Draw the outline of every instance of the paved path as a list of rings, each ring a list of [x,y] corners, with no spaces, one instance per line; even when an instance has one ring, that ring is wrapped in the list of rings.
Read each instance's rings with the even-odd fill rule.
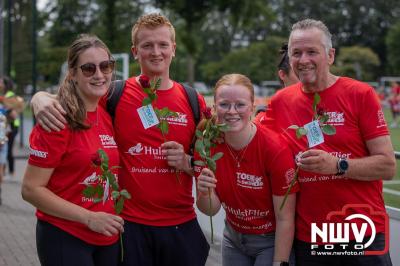
[[[16,160],[16,175],[15,180],[2,182],[2,204],[0,207],[0,266],[17,266],[40,265],[37,258],[35,242],[35,231],[36,219],[34,215],[34,208],[29,204],[22,200],[20,192],[22,175],[26,166],[26,160]]]

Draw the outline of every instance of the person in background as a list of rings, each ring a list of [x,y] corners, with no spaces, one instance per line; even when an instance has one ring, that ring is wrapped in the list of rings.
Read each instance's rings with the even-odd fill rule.
[[[4,104],[4,96],[3,96],[10,83],[9,82],[9,78],[7,77],[0,77],[0,133],[0,205],[2,205],[2,190],[1,186],[4,178],[5,176],[5,166],[7,162],[7,154],[8,146],[7,129],[8,131],[7,124],[7,110]]]
[[[278,71],[277,73],[279,77],[282,87],[286,87],[296,83],[300,81],[299,80],[295,73],[292,69],[289,62],[288,50],[288,46],[286,43],[282,45],[280,52],[281,58],[278,65]]]
[[[6,108],[7,126],[7,135],[8,143],[7,152],[8,172],[4,170],[6,180],[14,180],[14,173],[15,167],[13,150],[15,137],[18,133],[20,125],[19,113],[23,111],[24,104],[23,103],[23,99],[15,94],[14,89],[14,85],[11,79],[7,77],[3,77],[3,81],[5,86],[5,93],[3,99],[4,104]]]
[[[288,48],[287,43],[283,44],[279,52],[280,56],[280,59],[278,65],[278,70],[277,74],[282,87],[286,87],[296,83],[299,81],[297,77],[291,68],[290,63],[289,65]],[[264,106],[257,106],[256,109],[254,122],[259,123],[263,118],[265,114],[266,106],[262,105]]]
[[[222,158],[216,161],[216,174],[207,168],[196,167],[198,194],[196,203],[200,211],[208,215],[215,215],[223,205],[226,212],[226,219],[222,245],[222,265],[227,266],[248,266],[289,265],[289,258],[291,251],[294,234],[294,219],[297,185],[293,187],[283,209],[279,209],[291,180],[294,176],[294,158],[287,144],[273,131],[254,124],[251,120],[254,107],[254,90],[250,79],[240,74],[228,74],[220,78],[216,84],[214,92],[214,106],[218,123],[225,123],[228,127],[228,131],[224,132],[224,142],[219,144],[213,149],[212,154],[223,152]],[[201,160],[199,155],[195,154],[196,160]],[[212,205],[211,210],[209,203],[211,195]],[[199,128],[205,127],[200,123]],[[211,194],[208,193],[211,188]]]
[[[183,266],[198,266],[205,265],[208,256],[209,246],[196,218],[192,193],[193,181],[193,169],[189,152],[195,132],[195,121],[186,92],[182,86],[170,78],[170,66],[175,54],[176,47],[174,27],[166,17],[155,13],[143,15],[132,27],[132,54],[140,65],[141,73],[126,80],[124,90],[115,110],[114,127],[121,159],[121,167],[119,174],[120,184],[131,193],[133,200],[126,202],[122,215],[125,221],[123,243],[125,251],[123,265],[158,266],[166,265]],[[145,129],[144,122],[138,112],[146,95],[140,82],[145,76],[151,80],[161,77],[161,83],[156,92],[157,99],[152,106],[159,109],[167,108],[177,113],[179,118],[169,118],[169,133],[164,137],[156,126]],[[49,129],[59,130],[58,126],[62,125],[64,109],[51,97],[47,97],[42,93],[32,98],[32,104],[39,123]],[[203,96],[197,95],[200,109],[206,107]],[[47,110],[55,111],[51,115]],[[179,176],[177,181],[177,171]]]
[[[392,144],[379,100],[373,88],[367,84],[347,77],[334,76],[329,70],[335,59],[335,50],[332,46],[332,36],[325,24],[319,20],[305,19],[294,24],[289,37],[288,50],[290,64],[300,82],[283,89],[272,97],[262,124],[285,137],[293,153],[297,155],[297,164],[300,169],[298,179],[301,187],[296,204],[296,233],[294,242],[296,265],[302,266],[359,265],[373,265],[388,266],[392,265],[389,252],[378,255],[360,255],[356,245],[368,246],[366,250],[385,251],[385,241],[390,236],[385,234],[385,216],[373,213],[386,213],[382,192],[382,180],[392,179],[395,174],[396,164]],[[340,243],[327,247],[334,239],[320,237],[316,231],[323,227],[323,223],[331,223],[336,227],[352,219],[350,215],[366,217],[374,224],[364,228],[365,219],[355,219],[351,220],[359,229],[363,226],[365,234],[357,235],[349,232],[349,240],[345,239]],[[303,136],[299,138],[296,130],[290,129],[294,126],[304,127],[306,124],[315,130],[308,131],[307,138]],[[336,128],[334,134],[323,136],[319,130],[321,123]],[[326,251],[341,254],[346,251],[350,254],[342,256],[327,255]],[[309,139],[321,144],[311,147]],[[316,115],[326,117],[315,122]]]
[[[60,87],[57,97],[61,105],[66,111],[66,123],[64,129],[59,131],[47,132],[39,123],[34,127],[30,136],[30,156],[23,180],[22,187],[22,197],[37,208],[36,214],[37,218],[36,237],[37,251],[41,265],[85,265],[108,266],[117,265],[119,258],[119,234],[123,232],[123,219],[115,214],[113,201],[111,196],[105,196],[102,203],[97,203],[91,198],[85,197],[82,192],[88,184],[95,184],[96,175],[101,174],[96,160],[98,149],[103,149],[109,158],[109,167],[120,165],[117,147],[115,142],[111,118],[102,106],[97,105],[101,97],[106,94],[109,89],[115,63],[107,46],[95,36],[89,35],[80,35],[69,47],[67,60],[68,66],[68,71],[65,78]],[[117,169],[113,169],[113,174],[117,174]]]

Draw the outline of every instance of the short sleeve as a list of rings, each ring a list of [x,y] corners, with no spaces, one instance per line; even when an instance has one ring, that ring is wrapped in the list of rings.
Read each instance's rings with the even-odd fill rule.
[[[70,134],[70,130],[68,127],[58,132],[48,132],[43,129],[40,125],[36,125],[33,129],[30,135],[30,154],[29,158],[28,163],[35,166],[46,168],[54,168],[58,166],[60,162],[62,157],[65,153],[67,149]]]
[[[369,140],[380,136],[389,135],[389,134],[381,105],[379,101],[378,96],[372,88],[365,91],[359,103],[359,121],[361,133],[364,140]]]
[[[258,120],[260,125],[264,126],[264,127],[272,129],[278,132],[275,122],[276,116],[275,118],[274,110],[273,105],[274,107],[274,102],[275,96],[273,96],[273,98],[267,103],[267,107],[265,112],[263,112],[260,116]]]
[[[295,175],[295,167],[294,158],[291,151],[287,145],[283,140],[280,140],[280,149],[275,152],[276,156],[271,161],[269,165],[269,172],[271,180],[272,190],[272,194],[280,196],[285,195],[286,192]],[[292,188],[289,194],[299,191],[299,186],[297,181]]]

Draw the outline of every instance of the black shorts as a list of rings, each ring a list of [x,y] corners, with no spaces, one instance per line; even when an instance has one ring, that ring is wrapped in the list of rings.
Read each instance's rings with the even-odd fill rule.
[[[326,249],[321,252],[321,249],[311,250],[311,244],[306,242],[301,241],[296,239],[294,243],[296,266],[370,266],[374,265],[378,266],[392,266],[392,264],[389,252],[385,254],[381,255],[328,255],[325,253]],[[370,250],[383,250],[385,246],[385,235],[382,233],[378,233],[375,238],[374,242],[366,249]],[[338,252],[335,254],[340,254],[340,252],[343,252],[343,247],[338,244],[336,244],[333,249],[327,252]],[[352,252],[356,252],[358,251],[353,249]],[[351,243],[355,241],[351,241]]]
[[[175,226],[151,226],[125,221],[123,237],[124,257],[123,266],[201,266],[205,265],[208,255],[210,247],[196,219]]]
[[[44,221],[38,220],[36,228],[36,238],[37,250],[40,262],[42,266],[57,266],[62,265],[85,266],[117,266],[120,259],[120,252],[119,241],[111,245],[105,246],[100,246],[89,244],[51,224]]]

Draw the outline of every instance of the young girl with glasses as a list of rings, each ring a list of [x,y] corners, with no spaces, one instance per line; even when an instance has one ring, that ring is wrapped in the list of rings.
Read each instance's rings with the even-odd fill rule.
[[[104,197],[103,202],[95,203],[92,198],[85,197],[82,193],[88,183],[95,183],[94,177],[99,174],[99,167],[94,165],[93,161],[99,149],[103,149],[109,157],[109,166],[117,166],[119,162],[118,151],[113,136],[112,122],[108,114],[98,103],[101,97],[106,94],[110,86],[114,64],[109,50],[103,42],[95,36],[82,35],[73,42],[68,51],[68,70],[65,78],[61,85],[57,96],[62,107],[66,112],[67,123],[65,128],[59,131],[47,132],[39,123],[34,127],[30,136],[30,155],[22,186],[22,197],[37,208],[36,215],[38,219],[36,230],[37,249],[41,265],[117,265],[119,253],[119,233],[123,231],[123,219],[115,214],[111,197]],[[112,173],[117,174],[116,169]]]
[[[239,74],[230,74],[222,77],[216,84],[214,92],[214,108],[217,122],[227,124],[229,130],[224,133],[223,143],[218,143],[211,153],[223,152],[222,158],[216,161],[216,173],[207,168],[195,167],[198,188],[197,205],[202,212],[208,215],[215,215],[223,205],[226,213],[226,218],[222,246],[222,264],[226,266],[281,265],[288,265],[294,233],[295,193],[299,189],[297,184],[293,187],[285,205],[282,210],[279,209],[289,185],[294,175],[294,159],[288,147],[278,135],[273,132],[252,123],[251,117],[254,109],[254,91],[252,83],[246,76]],[[200,160],[200,156],[195,154],[196,160]],[[209,203],[209,195],[211,195],[211,209]]]

